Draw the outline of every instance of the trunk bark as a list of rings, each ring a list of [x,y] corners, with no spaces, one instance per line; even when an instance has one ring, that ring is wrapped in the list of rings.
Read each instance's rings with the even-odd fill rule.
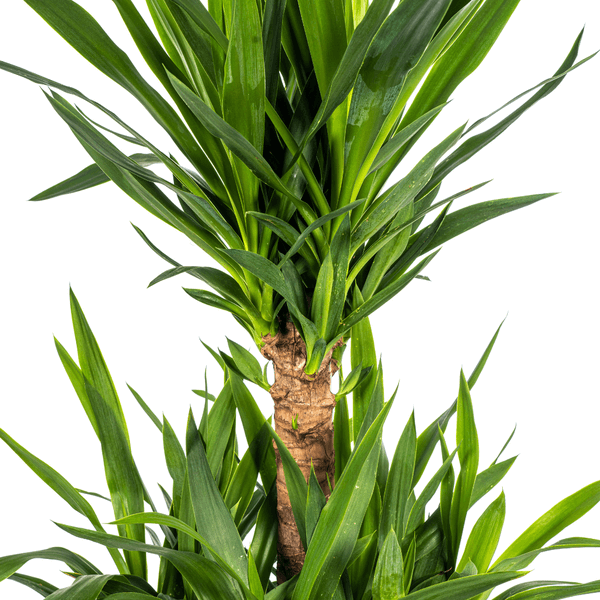
[[[336,399],[330,389],[332,376],[338,369],[336,361],[332,359],[331,352],[327,354],[317,374],[310,377],[303,372],[306,362],[306,346],[292,323],[283,324],[275,337],[268,335],[263,338],[265,344],[260,352],[274,364],[275,380],[270,392],[275,406],[274,418],[276,431],[288,448],[308,481],[312,462],[320,486],[328,499],[331,493],[329,482],[334,483],[334,451],[332,415]],[[281,459],[275,446],[277,465],[278,557],[277,580],[281,583],[299,573],[304,562],[305,553],[296,527],[288,493]]]

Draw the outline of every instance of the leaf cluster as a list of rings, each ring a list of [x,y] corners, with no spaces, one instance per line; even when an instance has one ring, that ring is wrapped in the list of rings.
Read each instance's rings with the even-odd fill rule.
[[[488,200],[450,212],[451,203],[485,184],[472,185],[441,200],[437,199],[445,177],[501,134],[528,109],[555,89],[569,72],[587,60],[576,62],[581,34],[554,75],[500,107],[529,95],[528,99],[492,127],[474,134],[492,114],[440,136],[439,143],[414,164],[406,165],[407,176],[393,183],[391,177],[418,139],[447,104],[456,87],[480,66],[520,0],[404,0],[397,5],[391,0],[210,0],[207,8],[198,0],[146,0],[154,26],[145,22],[132,0],[113,0],[142,57],[160,83],[160,91],[144,79],[132,61],[89,13],[72,0],[26,0],[69,44],[99,70],[134,96],[172,139],[180,156],[166,154],[112,111],[76,89],[2,61],[0,68],[49,88],[48,101],[91,157],[95,164],[32,198],[40,201],[111,181],[155,216],[177,229],[217,262],[220,268],[179,265],[142,236],[172,267],[152,283],[183,273],[191,274],[211,289],[187,289],[194,299],[232,314],[259,346],[267,333],[274,334],[280,321],[292,319],[307,345],[307,373],[315,373],[327,351],[352,334],[352,328],[421,275],[441,244],[486,221],[553,195],[543,194]],[[97,124],[64,95],[86,102],[103,113],[108,124]],[[164,164],[171,177],[160,177],[152,167]],[[431,211],[440,211],[430,225],[422,226]],[[120,147],[133,145],[135,152]]]
[[[505,516],[504,492],[489,503],[469,533],[465,528],[466,513],[500,483],[517,457],[499,460],[510,439],[490,466],[481,469],[478,437],[470,391],[480,375],[498,335],[498,329],[468,380],[461,372],[458,397],[443,414],[417,436],[413,414],[406,424],[390,463],[382,441],[382,429],[395,399],[384,400],[381,365],[354,369],[341,383],[335,418],[336,484],[327,503],[313,470],[308,481],[261,411],[244,380],[264,386],[264,375],[257,360],[242,346],[229,342],[230,354],[209,349],[224,371],[224,385],[218,394],[195,390],[205,400],[199,421],[190,410],[184,441],[178,438],[166,417],[158,418],[134,388],[129,390],[160,433],[171,483],[161,488],[165,509],[158,509],[143,482],[134,459],[121,402],[95,337],[75,296],[71,292],[71,309],[77,349],[77,362],[57,340],[59,357],[102,448],[108,495],[81,491],[0,429],[0,437],[53,491],[90,522],[91,529],[58,524],[67,533],[106,547],[114,564],[114,573],[103,573],[87,559],[65,548],[49,548],[0,558],[0,580],[11,578],[50,599],[175,600],[296,600],[328,598],[346,600],[391,600],[409,596],[415,600],[488,598],[494,588],[527,574],[523,571],[539,554],[560,549],[600,547],[600,540],[577,538],[550,541],[600,501],[600,481],[589,485],[547,511],[500,554],[497,550]],[[306,560],[301,574],[278,586],[272,579],[277,550],[276,467],[273,439],[280,452],[296,523],[306,550]],[[600,581],[575,585],[554,581],[531,581],[514,585],[493,600],[517,596],[524,599],[560,598],[600,591]],[[75,581],[61,590],[50,583],[20,571],[33,558],[64,562]],[[111,502],[117,532],[106,531],[90,501]],[[442,462],[430,480],[416,489],[439,443]],[[160,557],[158,580],[151,583],[146,565],[148,554]],[[453,414],[457,419],[455,450],[448,449],[445,433]],[[248,450],[239,452],[236,419],[242,423]],[[362,359],[369,361],[369,332],[362,330]],[[354,410],[350,419],[346,394],[352,389]],[[427,514],[432,501],[436,509]]]

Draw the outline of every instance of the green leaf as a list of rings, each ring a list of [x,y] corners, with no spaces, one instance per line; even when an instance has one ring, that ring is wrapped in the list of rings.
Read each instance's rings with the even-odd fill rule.
[[[351,423],[348,411],[348,403],[346,397],[336,397],[336,405],[334,411],[334,445],[335,467],[335,480],[337,481],[343,472],[351,455],[351,442],[352,436],[350,427]]]
[[[326,504],[327,500],[319,483],[316,476],[312,463],[308,485],[308,490],[306,499],[305,518],[305,532],[307,545],[310,543],[322,510]]]
[[[442,582],[441,584],[414,591],[410,595],[412,600],[445,600],[449,598],[453,600],[466,600],[486,591],[527,574],[521,571],[512,571],[503,573],[492,573],[480,574]],[[502,575],[504,576],[496,579],[496,575]]]
[[[447,10],[451,0],[406,0],[400,4],[383,24],[370,46],[353,90],[346,131],[344,187],[341,193],[340,206],[354,200],[377,154],[396,120],[396,116],[389,117],[407,74],[417,63]]]
[[[227,50],[229,42],[212,16],[206,9],[202,3],[197,3],[190,0],[169,0],[185,10],[196,24],[206,33],[212,37],[219,45],[223,50]]]
[[[286,196],[293,196],[275,173],[261,153],[239,132],[222,119],[182,82],[174,76],[169,74],[171,81],[177,92],[210,133],[216,137],[220,138],[235,155],[243,161],[246,165],[258,178]]]
[[[283,467],[284,471],[286,484],[295,521],[301,541],[305,549],[308,548],[306,527],[307,519],[306,513],[307,507],[307,499],[309,491],[306,479],[292,455],[284,443],[270,426],[271,434],[277,446]]]
[[[363,19],[356,28],[351,37],[326,93],[323,94],[323,101],[307,132],[303,145],[304,147],[322,125],[327,121],[337,107],[341,104],[351,91],[353,87],[371,42],[387,16],[393,5],[393,0],[374,0],[369,6]]]
[[[322,512],[306,555],[304,566],[293,594],[293,600],[309,600],[332,597],[343,571],[347,564],[357,539],[363,517],[369,503],[374,488],[381,441],[381,431],[392,404],[388,402],[356,449]],[[328,577],[321,576],[325,571]]]
[[[352,241],[352,248],[355,249],[361,245],[377,231],[387,223],[403,208],[412,202],[429,181],[434,171],[435,166],[441,158],[459,139],[464,129],[464,125],[454,131],[417,163],[410,173],[373,203],[364,214],[361,221],[353,232]]]
[[[554,193],[532,195],[492,200],[465,207],[447,215],[443,223],[433,238],[421,252],[423,254],[443,244],[449,240],[475,227],[492,219],[530,205],[542,200],[557,195]],[[426,235],[433,225],[429,225],[415,235],[409,244],[409,248],[420,235]]]
[[[477,121],[470,127],[469,131],[478,126],[486,120],[510,104],[538,87],[543,86],[540,90],[513,112],[489,129],[468,139],[438,166],[430,184],[434,186],[445,178],[454,169],[468,160],[500,135],[530,108],[557,88],[568,72],[580,66],[596,55],[594,54],[574,65],[578,52],[583,32],[581,31],[568,55],[553,77],[519,95],[489,115]]]
[[[266,421],[254,398],[242,381],[240,377],[233,373],[230,379],[234,400],[241,419],[248,445],[251,446],[254,439],[260,432]],[[267,457],[260,465],[261,480],[265,489],[270,489],[276,478],[276,467],[274,451],[270,445],[267,453]]]
[[[506,549],[493,565],[493,567],[499,564],[502,560],[526,553],[540,548],[553,537],[559,533],[566,527],[584,515],[600,501],[600,480],[587,486],[561,501],[543,515],[534,523]]]
[[[377,359],[373,335],[369,319],[365,318],[351,328],[351,366],[355,370],[360,364],[372,369],[367,378],[354,389],[352,398],[353,418],[353,440],[356,441],[370,401],[377,374],[376,369]],[[352,310],[358,309],[364,302],[359,286],[354,286],[352,301]]]
[[[376,567],[373,584],[373,600],[396,600],[404,596],[403,575],[403,565],[402,554],[395,531],[392,528],[387,535],[381,549]]]
[[[256,0],[233,0],[232,5],[233,11],[231,20],[230,41],[226,59],[222,95],[223,119],[262,156],[265,127],[265,73],[261,24]],[[239,156],[236,160],[236,166],[244,210],[256,209],[259,182],[249,170],[245,159]],[[258,251],[257,227],[255,221],[249,220],[249,250]]]
[[[208,416],[208,421],[207,434],[205,439],[206,447],[206,454],[210,468],[214,478],[218,482],[222,467],[228,441],[235,423],[235,404],[231,388],[231,383],[227,382],[218,396],[213,405]]]
[[[325,339],[328,343],[334,340],[335,334],[340,322],[346,299],[346,278],[350,255],[350,217],[346,214],[331,243],[330,250],[322,264],[318,275],[311,306],[311,318],[318,328],[319,336]]]
[[[48,597],[52,600],[96,600],[102,591],[106,583],[115,576],[109,575],[84,575],[77,578],[71,586],[57,590]]]
[[[30,199],[30,201],[38,201],[45,200],[64,195],[86,190],[107,182],[110,180],[96,164],[92,164],[79,172],[75,175],[41,192]],[[157,157],[151,154],[133,154],[129,158],[142,166],[150,166],[161,161]]]
[[[458,398],[456,443],[461,467],[457,479],[451,507],[450,524],[452,535],[453,555],[457,556],[460,543],[475,481],[479,462],[479,448],[478,437],[474,419],[473,410],[469,387],[463,372],[461,368],[459,393]]]
[[[132,94],[170,135],[175,142],[192,161],[205,163],[205,159],[192,135],[179,118],[174,110],[146,81],[136,69],[126,53],[117,46],[88,12],[71,0],[57,0],[50,3],[45,0],[26,0],[28,5],[32,8],[89,62]]]
[[[491,466],[477,475],[471,496],[470,505],[469,509],[479,500],[495,487],[504,477],[515,461],[517,457],[516,456],[499,463],[495,464]]]
[[[282,259],[280,265],[286,261],[299,251],[302,246],[307,239],[309,235],[333,219],[341,216],[347,213],[357,207],[364,202],[365,199],[361,199],[339,209],[337,209],[315,220],[311,223],[301,233],[294,244]]]
[[[57,547],[42,550],[5,556],[0,558],[0,582],[9,577],[17,571],[24,565],[31,560],[37,559],[54,560],[64,562],[69,568],[73,572],[84,575],[91,574],[100,574],[100,571],[91,563],[81,556],[63,548]]]
[[[416,443],[416,429],[413,411],[404,429],[396,448],[390,469],[384,495],[381,520],[378,539],[380,552],[388,533],[393,530],[403,534],[408,516],[406,509],[409,496],[412,490],[412,484],[415,461]]]
[[[600,548],[600,540],[585,538],[568,538],[559,541],[551,545],[516,556],[503,559],[491,570],[495,572],[526,568],[541,553],[555,550],[579,548]]]
[[[342,0],[323,0],[319,2],[313,2],[309,0],[297,0],[300,11],[316,76],[322,96],[326,94],[346,49],[346,38],[343,5]]]
[[[88,518],[93,527],[99,531],[104,531],[102,526],[94,510],[87,500],[62,476],[58,472],[26,450],[7,434],[4,430],[0,429],[0,437],[25,463],[43,481],[71,506],[74,510]],[[110,553],[117,567],[122,574],[128,572],[128,568],[119,552],[112,550]]]
[[[415,135],[424,127],[430,123],[441,111],[447,104],[446,103],[429,111],[407,126],[401,129],[386,142],[380,149],[371,166],[369,174],[379,169],[391,159],[398,150],[402,147]]]
[[[206,454],[196,426],[190,414],[187,432],[187,469],[193,507],[198,531],[246,584],[248,567],[246,554],[233,519],[223,500],[210,469]]]
[[[342,382],[339,390],[335,396],[344,396],[350,393],[362,382],[363,382],[372,370],[373,366],[362,368],[362,361],[358,366],[354,368]]]
[[[600,579],[586,584],[577,584],[562,586],[549,586],[523,591],[513,595],[512,598],[519,600],[561,600],[565,598],[587,594],[600,592]]]
[[[159,430],[162,434],[162,423],[138,393],[128,384],[128,387],[134,397],[142,409]]]
[[[453,550],[451,523],[451,508],[455,482],[455,475],[453,467],[451,466],[442,480],[440,488],[440,503],[439,507],[441,523],[442,523],[443,534],[446,540],[446,546],[449,553]],[[443,463],[449,458],[450,454],[442,431],[439,429],[439,434],[442,457]],[[449,557],[450,562],[455,564],[456,560],[453,556]]]
[[[250,352],[235,342],[228,339],[228,344],[231,355],[239,371],[241,371],[245,378],[266,390],[269,391],[270,387],[264,376],[259,362]]]
[[[412,534],[423,521],[426,506],[436,492],[449,469],[451,468],[454,457],[458,451],[460,456],[460,448],[451,453],[440,468],[426,485],[414,504],[411,509],[407,521],[405,529],[403,532],[403,538]]]
[[[336,335],[340,337],[364,318],[369,315],[392,298],[411,282],[429,263],[435,257],[436,253],[433,253],[420,262],[416,267],[393,282],[388,285],[361,305],[346,317],[344,318]]]
[[[166,464],[170,475],[173,480],[173,497],[175,514],[179,515],[184,488],[187,466],[185,453],[177,437],[168,420],[164,416],[163,435],[163,445]]]
[[[518,4],[520,0],[487,0],[473,16],[454,41],[435,63],[402,121],[401,126],[406,126],[433,108],[447,101],[457,86],[478,67],[494,44]]]
[[[44,597],[46,597],[59,588],[41,579],[20,573],[16,573],[7,578],[31,589]]]
[[[60,528],[76,537],[114,548],[120,548],[131,551],[153,554],[164,557],[171,562],[188,582],[199,598],[206,598],[206,600],[240,600],[239,592],[233,588],[231,580],[223,569],[215,562],[194,553],[180,551],[147,544],[117,536],[97,532],[61,524],[57,524]]]
[[[470,534],[461,559],[456,569],[460,573],[466,566],[470,560],[477,567],[477,572],[482,573],[487,571],[497,547],[505,518],[505,497],[503,491],[498,498],[493,502],[489,506],[483,513],[475,524]],[[516,570],[514,567],[505,570]]]
[[[263,504],[260,509],[256,522],[256,526],[250,547],[250,549],[256,557],[256,566],[264,588],[266,588],[277,553],[278,523],[276,501],[276,486],[274,483]]]

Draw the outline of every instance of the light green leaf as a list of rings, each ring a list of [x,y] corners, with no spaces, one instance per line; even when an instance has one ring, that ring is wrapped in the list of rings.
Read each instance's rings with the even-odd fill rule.
[[[457,478],[452,504],[450,518],[450,524],[452,535],[453,555],[457,556],[459,547],[475,481],[479,462],[479,448],[478,437],[474,419],[473,410],[469,387],[463,372],[461,368],[458,399],[456,444],[461,468]]]
[[[378,541],[380,550],[389,532],[393,529],[403,535],[408,515],[406,511],[407,503],[412,488],[412,484],[415,461],[416,443],[416,433],[414,412],[409,419],[398,442],[392,462],[384,495]]]
[[[583,516],[600,501],[600,480],[587,486],[561,501],[543,515],[515,540],[502,554],[493,565],[493,568],[505,559],[526,553],[540,548],[553,537],[559,533],[566,527]]]
[[[187,432],[187,469],[193,507],[198,531],[246,584],[248,567],[246,554],[232,517],[224,502],[211,472],[203,445],[196,426],[190,414]]]
[[[374,600],[397,600],[404,596],[403,565],[402,554],[395,531],[392,528],[388,533],[382,546],[377,563],[372,587]]]
[[[487,571],[497,547],[501,534],[505,516],[505,497],[503,491],[498,498],[493,502],[489,506],[483,513],[475,524],[470,534],[462,557],[456,569],[459,572],[463,571],[469,561],[473,563],[479,573],[483,573]],[[512,567],[504,570],[516,570],[522,567]]]

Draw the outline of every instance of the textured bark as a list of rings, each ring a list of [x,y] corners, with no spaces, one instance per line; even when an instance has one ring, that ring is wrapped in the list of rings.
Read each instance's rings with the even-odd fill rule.
[[[275,407],[275,430],[290,451],[308,482],[312,462],[320,486],[328,499],[331,492],[328,481],[333,485],[334,477],[334,451],[332,415],[336,399],[330,389],[332,376],[338,369],[336,361],[331,356],[331,352],[327,354],[317,374],[310,377],[303,372],[306,362],[306,346],[292,323],[288,323],[273,337],[269,335],[263,338],[262,354],[274,363],[275,381],[270,391]],[[282,583],[300,571],[304,562],[305,553],[296,526],[285,481],[282,463],[276,447],[277,465],[277,507],[279,524],[278,529],[278,582]]]

